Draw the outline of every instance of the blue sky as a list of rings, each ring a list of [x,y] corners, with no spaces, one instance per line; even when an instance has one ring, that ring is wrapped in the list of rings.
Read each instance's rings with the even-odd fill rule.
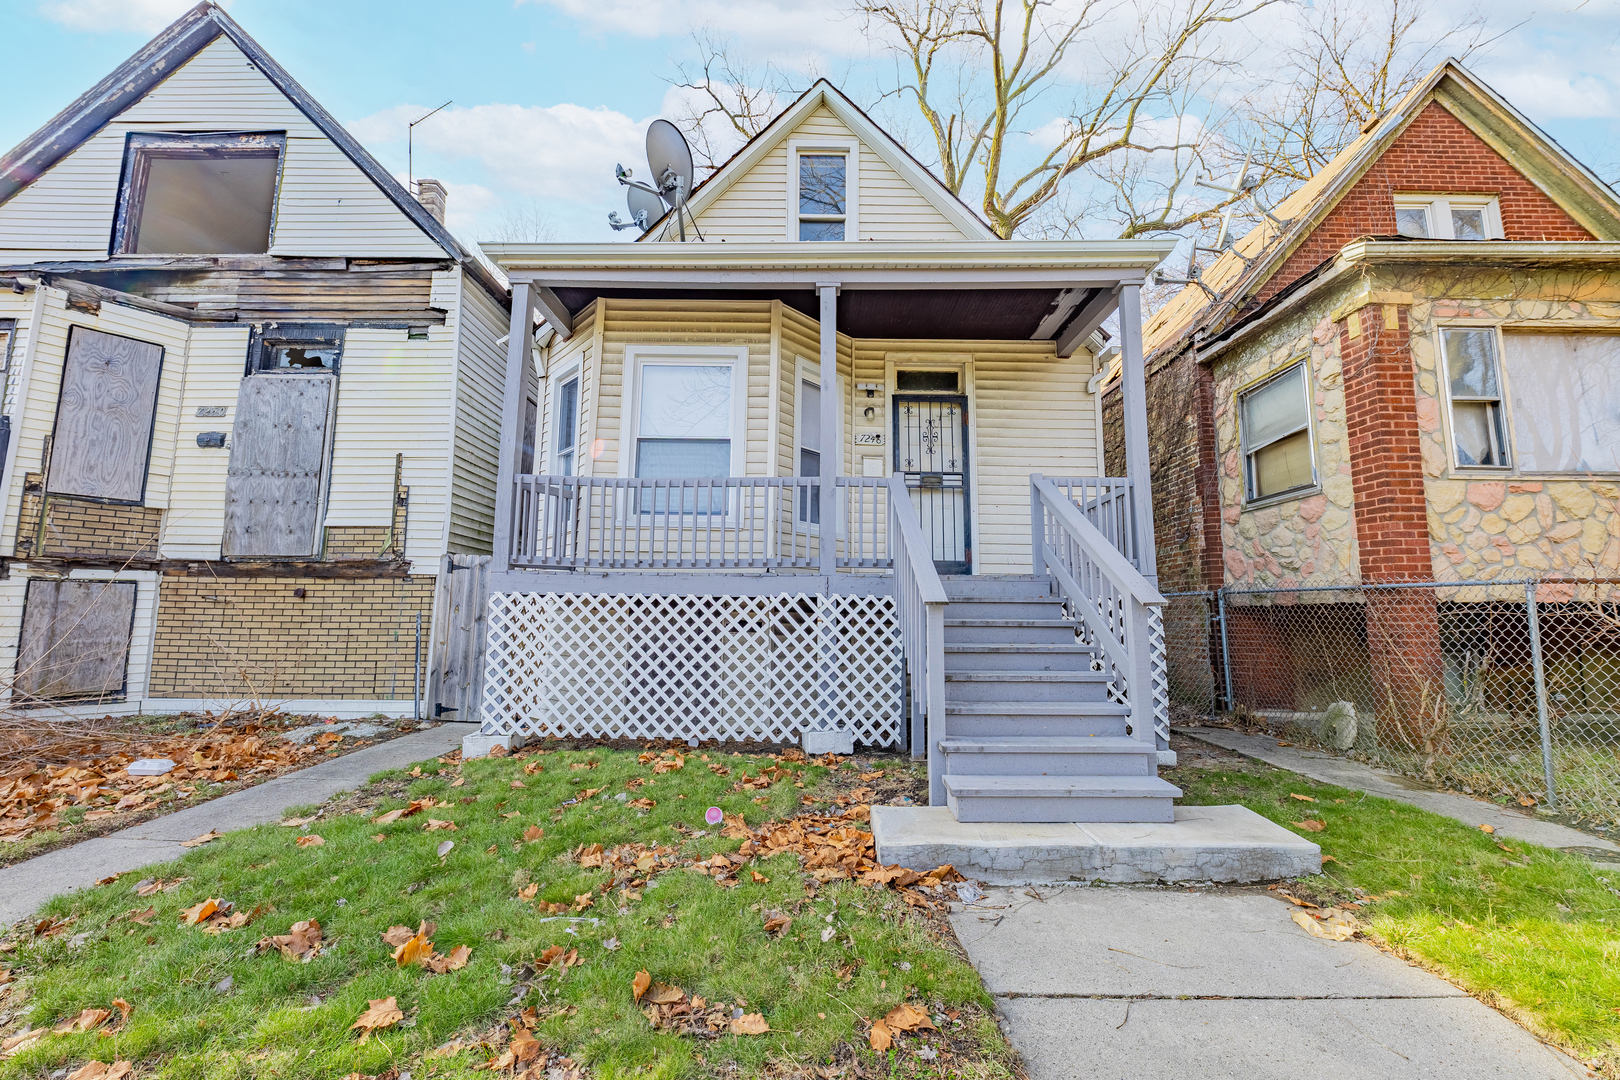
[[[467,0],[452,4],[414,0],[234,0],[226,5],[234,18],[388,166],[403,176],[406,166],[405,121],[450,98],[456,104],[416,129],[415,173],[449,183],[451,226],[467,240],[486,238],[515,215],[540,215],[558,240],[609,240],[605,212],[623,207],[611,171],[614,161],[641,165],[640,137],[648,120],[676,107],[666,78],[692,52],[691,31],[705,26],[730,35],[739,51],[798,74],[826,73],[865,101],[890,62],[834,4],[767,0]],[[1571,0],[1535,9],[1501,0],[1477,5],[1502,29],[1519,24],[1470,66],[1577,156],[1613,181],[1620,166],[1620,0]],[[0,146],[12,146],[122,61],[189,4],[184,0],[5,0],[0,26],[11,93],[0,115]],[[1467,0],[1432,0],[1432,20],[1453,18]],[[914,123],[900,106],[881,118],[903,128]],[[927,146],[912,148],[927,161]]]

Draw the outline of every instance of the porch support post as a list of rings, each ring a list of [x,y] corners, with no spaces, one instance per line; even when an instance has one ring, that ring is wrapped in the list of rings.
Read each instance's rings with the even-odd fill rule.
[[[819,499],[820,509],[819,553],[820,573],[829,577],[836,572],[837,494],[835,479],[840,473],[841,441],[841,400],[836,362],[836,345],[837,325],[836,305],[839,288],[838,283],[817,283],[819,296],[821,443]]]
[[[498,450],[498,473],[491,571],[504,572],[511,569],[515,480],[522,452],[523,421],[527,391],[532,373],[533,302],[529,282],[515,282],[512,286],[512,304],[508,338],[500,440]]]
[[[1123,424],[1127,479],[1131,480],[1132,497],[1131,504],[1134,519],[1139,572],[1156,586],[1157,580],[1150,470],[1149,434],[1146,411],[1145,364],[1143,350],[1141,322],[1140,285],[1132,284],[1121,287],[1119,299],[1119,323],[1121,343]]]
[[[817,283],[819,298],[821,437],[820,480],[818,487],[819,521],[819,566],[824,593],[818,598],[815,713],[812,727],[802,732],[803,749],[810,755],[853,752],[853,729],[838,727],[837,692],[839,661],[836,625],[838,594],[832,586],[836,569],[836,547],[839,508],[836,478],[840,475],[842,398],[838,383],[836,344],[838,283]]]

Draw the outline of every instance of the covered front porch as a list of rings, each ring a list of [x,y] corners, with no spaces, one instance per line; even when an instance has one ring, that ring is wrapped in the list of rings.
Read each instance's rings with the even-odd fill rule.
[[[1152,775],[1168,729],[1143,401],[1139,288],[1163,244],[1014,242],[1005,244],[533,245],[490,247],[514,284],[503,412],[481,737],[506,741],[539,735],[799,742],[813,754],[864,745],[906,749],[929,760],[933,801],[977,820],[1073,820],[1076,812],[1113,820],[1167,820],[1170,787]],[[1104,361],[1117,349],[1126,386],[1126,476],[1102,476],[1097,385]],[[1117,311],[1120,330],[1106,352],[1099,327]]]

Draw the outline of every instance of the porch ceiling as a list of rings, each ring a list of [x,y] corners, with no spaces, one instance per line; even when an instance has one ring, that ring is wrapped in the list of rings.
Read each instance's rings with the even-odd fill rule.
[[[1055,311],[1063,289],[961,289],[867,290],[845,288],[839,295],[837,314],[839,332],[856,338],[972,340],[1017,340],[1048,336],[1037,332],[1046,316]],[[753,300],[775,299],[813,319],[819,318],[818,298],[813,290],[750,290],[742,293],[732,289],[617,289],[560,287],[553,290],[574,315],[596,298],[684,300],[744,299]],[[1086,289],[1086,299],[1104,290]]]

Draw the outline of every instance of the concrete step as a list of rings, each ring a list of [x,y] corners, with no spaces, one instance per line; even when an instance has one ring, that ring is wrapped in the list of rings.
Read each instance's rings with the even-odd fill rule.
[[[1156,776],[1156,749],[1152,745],[1124,736],[1072,737],[1008,736],[988,738],[949,736],[939,741],[939,747],[945,755],[947,775],[1062,776]]]
[[[1127,728],[1129,706],[1106,701],[1048,703],[968,701],[945,704],[947,731],[951,737],[986,738],[1017,736],[1068,737],[1125,737]]]
[[[984,671],[991,670],[1024,671],[1089,671],[1096,654],[1092,647],[1075,644],[1012,644],[969,643],[944,645],[946,671]]]
[[[941,580],[947,596],[952,600],[970,597],[1001,597],[1023,599],[1045,599],[1051,595],[1051,580],[1045,576],[1021,575],[970,575],[966,576],[942,576]]]
[[[965,643],[1034,644],[1075,644],[1075,625],[1069,620],[1050,618],[1014,619],[963,617],[953,611],[954,605],[947,608],[944,624],[946,644]]]
[[[948,618],[1041,619],[1053,619],[1061,617],[1063,610],[1063,601],[1055,597],[1026,598],[991,596],[969,596],[951,599],[946,612]]]
[[[947,775],[943,779],[949,807],[959,822],[1172,822],[1175,818],[1173,800],[1183,792],[1158,776],[1082,776],[1078,777]]]
[[[976,701],[997,702],[1061,702],[1104,701],[1106,694],[1106,686],[1111,677],[1107,673],[1086,671],[954,671],[947,669],[944,676],[946,702]]]

